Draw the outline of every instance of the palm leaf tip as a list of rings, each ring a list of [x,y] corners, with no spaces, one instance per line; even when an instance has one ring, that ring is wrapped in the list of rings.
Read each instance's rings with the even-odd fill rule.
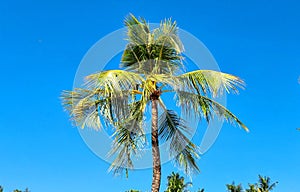
[[[73,102],[72,101],[72,96],[70,91],[64,90],[63,90],[61,94],[60,98],[63,108],[65,111],[69,111],[71,108]]]
[[[125,26],[127,26],[127,27],[132,25],[136,25],[140,23],[138,19],[131,13],[129,13],[129,15],[125,17],[124,22]]]
[[[249,130],[243,122],[237,118],[234,114],[225,107],[212,99],[202,95],[194,93],[183,91],[177,91],[176,94],[178,100],[178,104],[183,110],[187,115],[194,116],[197,118],[205,118],[208,122],[212,119],[214,114],[215,114],[219,117],[224,119],[232,124],[235,124],[242,128],[246,131],[249,132]]]
[[[77,88],[72,91],[63,91],[61,96],[63,108],[68,112],[72,122],[73,122],[75,126],[82,128],[87,127],[92,128],[98,131],[101,127],[101,123],[99,115],[99,110],[96,103],[97,101],[94,96],[97,91],[92,91],[87,89]]]
[[[220,104],[219,105],[216,101],[214,104],[216,106],[214,106],[217,110],[217,111],[221,117],[224,117],[226,121],[230,122],[231,124],[235,124],[242,128],[243,129],[247,132],[249,132],[249,130],[247,126],[231,112],[226,108]]]

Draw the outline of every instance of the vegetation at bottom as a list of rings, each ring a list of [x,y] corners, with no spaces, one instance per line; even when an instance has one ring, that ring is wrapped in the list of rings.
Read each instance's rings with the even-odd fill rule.
[[[270,178],[271,177],[263,176],[259,175],[257,183],[248,183],[248,186],[245,190],[242,185],[243,184],[240,184],[236,185],[234,181],[230,184],[226,184],[226,186],[227,192],[271,192],[277,186],[278,182],[272,182]],[[179,175],[179,173],[176,173],[172,172],[167,178],[168,181],[166,190],[163,192],[190,192],[195,191],[190,189],[189,188],[193,187],[192,182],[186,182],[184,177]],[[202,188],[203,189],[199,189],[194,192],[206,192],[206,190]],[[138,190],[128,190],[130,191],[125,191],[128,192],[142,192]]]
[[[31,191],[27,188],[24,190],[20,190],[16,189],[11,192],[29,192]],[[1,185],[0,188],[0,192],[4,192],[4,189]]]
[[[278,182],[272,182],[270,178],[270,177],[258,175],[258,182],[253,184],[249,183],[248,184],[247,190],[243,188],[242,184],[240,184],[236,185],[234,181],[230,184],[226,184],[226,186],[227,192],[271,192],[277,186]],[[167,182],[168,181],[166,190],[163,192],[192,192],[192,190],[188,189],[193,186],[192,182],[186,182],[184,177],[177,173],[172,172],[167,178]],[[16,189],[11,192],[30,192],[28,188],[27,187],[24,191]],[[199,189],[194,192],[206,192],[206,190],[202,188],[197,188]],[[131,189],[127,191],[125,192],[140,192],[142,191]],[[0,185],[0,192],[4,192],[4,188]]]

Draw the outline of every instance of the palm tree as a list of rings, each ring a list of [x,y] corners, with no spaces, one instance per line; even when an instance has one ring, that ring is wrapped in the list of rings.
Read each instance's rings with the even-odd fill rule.
[[[187,187],[192,185],[192,183],[191,182],[185,183],[184,178],[185,177],[182,177],[177,173],[172,172],[170,176],[167,177],[168,181],[168,186],[166,191],[164,192],[185,192],[188,190],[185,190]]]
[[[249,189],[246,189],[246,192],[258,192],[257,186],[254,184],[249,184]]]
[[[270,177],[263,176],[259,175],[259,180],[257,186],[258,184],[258,192],[269,192],[273,190],[276,186],[278,183],[279,182],[271,183],[271,181]]]
[[[163,21],[160,26],[152,31],[144,19],[139,20],[131,14],[125,21],[127,28],[128,43],[122,56],[120,69],[103,71],[87,76],[84,88],[77,88],[72,91],[63,91],[62,100],[64,106],[77,126],[83,127],[91,127],[97,130],[101,129],[103,123],[114,130],[114,143],[110,155],[117,156],[109,169],[119,174],[125,170],[126,174],[134,167],[132,159],[146,144],[145,127],[143,123],[147,106],[151,106],[152,125],[151,130],[151,140],[153,164],[152,192],[159,192],[161,180],[161,164],[159,142],[168,142],[170,155],[186,172],[199,171],[196,161],[198,157],[197,147],[187,136],[190,129],[182,118],[175,111],[168,109],[162,97],[166,93],[174,93],[176,102],[174,101],[187,115],[199,118],[204,118],[209,122],[213,114],[217,115],[248,130],[246,126],[233,114],[223,106],[209,97],[220,95],[223,91],[237,93],[239,87],[243,87],[243,81],[238,77],[228,74],[210,70],[198,70],[186,73],[181,73],[184,69],[182,56],[183,46],[178,36],[176,23],[169,20]],[[163,111],[160,115],[159,108]]]
[[[242,192],[243,190],[241,184],[237,185],[235,185],[234,181],[232,184],[228,184],[226,185],[228,192]]]
[[[3,188],[4,187],[0,186],[0,192],[3,192]]]

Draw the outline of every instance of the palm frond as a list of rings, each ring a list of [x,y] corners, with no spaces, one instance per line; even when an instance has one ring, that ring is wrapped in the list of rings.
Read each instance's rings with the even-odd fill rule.
[[[165,19],[162,23],[161,21],[160,27],[154,30],[153,34],[154,34],[155,43],[159,45],[162,45],[162,47],[172,47],[178,53],[180,53],[184,51],[184,48],[182,43],[178,35],[178,31],[177,24],[174,20],[174,22],[170,19]]]
[[[142,74],[160,74],[164,73],[173,74],[178,71],[181,66],[182,68],[182,59],[181,52],[183,51],[183,47],[181,42],[177,34],[177,30],[176,23],[169,20],[165,20],[165,22],[161,23],[160,27],[156,29],[151,33],[148,24],[143,20],[139,21],[137,18],[131,15],[125,20],[126,25],[128,28],[128,33],[129,43],[126,48],[122,56],[121,63],[121,67],[123,67],[127,70],[136,72]]]
[[[197,117],[201,117],[205,118],[208,122],[212,119],[214,114],[215,114],[220,117],[222,117],[229,122],[233,124],[234,123],[241,127],[246,131],[249,131],[247,127],[231,112],[226,108],[220,104],[213,100],[207,97],[193,93],[182,91],[177,91],[176,94],[178,100],[177,105],[181,107],[184,112],[188,115],[194,115]]]
[[[129,107],[129,113],[127,117],[123,120],[116,123],[118,125],[116,126],[121,126],[126,128],[132,132],[135,133],[139,133],[137,134],[142,135],[144,134],[143,123],[145,110],[147,103],[147,101],[145,104],[144,100],[140,100],[129,104],[128,109]]]
[[[119,70],[109,70],[86,76],[86,85],[87,89],[94,90],[102,90],[101,94],[98,95],[98,100],[105,100],[109,99],[109,107],[107,106],[101,107],[103,113],[100,113],[106,117],[114,117],[109,119],[112,121],[121,121],[125,118],[127,118],[129,114],[128,105],[130,103],[130,99],[136,94],[135,92],[138,85],[142,84],[143,78],[135,73]]]
[[[160,89],[160,90],[164,87],[169,87],[173,89],[176,89],[179,83],[177,78],[174,78],[174,76],[167,74],[154,74],[147,76],[147,80],[150,81],[155,82],[156,84],[156,89]]]
[[[137,151],[137,146],[134,137],[127,128],[123,127],[121,127],[116,130],[115,135],[116,135],[114,140],[112,149],[109,154],[109,156],[114,156],[112,155],[117,154],[116,158],[115,159],[112,163],[109,169],[109,171],[110,171],[114,170],[114,174],[120,174],[122,173],[124,169],[131,169],[133,168],[132,155],[136,153]]]
[[[110,96],[117,95],[122,96],[124,92],[128,94],[128,90],[132,90],[143,81],[143,78],[139,75],[135,73],[130,72],[121,70],[106,70],[108,71],[104,71],[90,75],[85,78],[86,82],[85,85],[88,89],[93,90],[97,89],[104,90],[104,96]]]
[[[109,89],[106,90],[98,88],[93,90],[85,89],[76,89],[73,91],[64,91],[61,97],[64,108],[68,111],[71,118],[75,125],[84,128],[85,126],[93,128],[97,130],[102,126],[100,116],[103,119],[107,126],[114,126],[115,122],[121,121],[128,117],[130,113],[130,109],[128,108],[131,94],[133,94],[131,90],[124,91],[119,94],[113,94],[113,92],[108,94],[104,93],[111,90]]]
[[[187,136],[190,130],[185,124],[184,120],[178,116],[176,112],[171,110],[167,110],[161,99],[159,102],[160,106],[164,109],[164,113],[160,116],[159,121],[159,134],[161,138],[171,142],[169,144],[170,156],[175,158],[175,163],[184,169],[185,173],[189,174],[194,171],[198,172],[199,169],[196,163],[196,159],[200,157],[197,152],[197,148],[195,144],[194,145]]]
[[[130,44],[139,45],[148,45],[150,40],[149,38],[150,30],[149,26],[144,19],[137,19],[134,15],[130,14],[125,20],[125,25],[127,28],[127,36]]]
[[[142,45],[136,45],[128,44],[122,56],[121,63],[121,67],[126,69],[127,71],[131,71],[142,74],[172,74],[179,73],[182,66],[182,56],[176,52],[176,51],[173,47],[169,47],[162,45],[158,44]]]
[[[60,97],[62,101],[63,108],[70,114],[72,113],[73,106],[77,105],[79,101],[87,97],[91,97],[93,94],[94,92],[96,95],[96,92],[80,88],[75,88],[74,91],[66,91],[66,90],[62,92],[61,97]]]
[[[137,156],[141,150],[141,148],[145,145],[146,139],[143,127],[143,123],[144,111],[146,106],[147,105],[140,100],[132,103],[128,107],[130,110],[129,116],[121,122],[117,122],[115,125],[116,129],[115,133],[113,135],[114,139],[112,148],[110,152],[109,151],[109,156],[116,156],[116,157],[109,169],[109,171],[113,170],[115,174],[121,174],[125,170],[128,175],[128,169],[132,169],[134,165],[132,159],[132,158]]]
[[[101,128],[101,122],[99,118],[99,115],[97,106],[97,102],[105,102],[102,100],[100,101],[96,99],[95,95],[99,94],[99,90],[93,91],[82,89],[76,89],[73,91],[65,91],[63,92],[61,97],[64,108],[68,111],[71,118],[75,125],[80,127],[82,128],[86,126],[89,127],[93,128],[97,130]]]
[[[200,170],[197,164],[196,163],[196,159],[200,158],[199,157],[199,155],[196,149],[197,147],[196,145],[191,142],[189,142],[185,147],[183,150],[179,151],[178,152],[175,158],[175,161],[179,166],[184,168],[184,172],[187,174],[191,174],[193,172],[199,172]],[[177,139],[182,139],[180,138],[179,138]]]
[[[114,174],[118,175],[121,174],[125,169],[127,175],[129,169],[133,169],[134,166],[132,158],[137,158],[140,154],[141,150],[145,144],[145,137],[144,132],[141,132],[142,129],[136,129],[135,130],[136,126],[120,125],[116,130],[114,134],[114,139],[112,148],[108,155],[111,156],[116,156],[115,159],[111,165],[109,169],[109,171],[114,171]]]
[[[184,120],[180,118],[176,112],[171,110],[167,110],[163,112],[159,118],[159,129],[158,127],[160,137],[166,141],[174,137],[174,136],[177,132],[178,131],[185,133],[189,133],[189,128],[184,124],[186,124]]]
[[[125,168],[126,171],[133,168],[133,164],[132,157],[134,155],[138,152],[138,147],[136,142],[135,135],[129,130],[125,127],[119,127],[114,134],[115,138],[113,144],[112,149],[109,154],[109,156],[114,156],[112,155],[117,154],[116,158],[115,159],[112,163],[109,169],[109,171],[114,171],[114,174],[121,174]]]
[[[224,90],[228,92],[238,93],[238,88],[243,88],[244,84],[243,80],[236,76],[216,71],[208,70],[197,70],[190,72],[186,73],[179,76],[178,77],[182,83],[181,86],[182,86],[181,90],[195,92],[198,94],[206,95],[211,93],[213,97],[223,94]]]

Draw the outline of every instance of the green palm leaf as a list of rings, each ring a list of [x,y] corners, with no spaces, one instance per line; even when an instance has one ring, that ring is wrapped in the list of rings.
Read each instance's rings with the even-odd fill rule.
[[[97,106],[97,101],[95,97],[95,95],[99,94],[99,91],[91,91],[83,89],[76,89],[73,91],[64,91],[62,94],[62,101],[64,108],[68,111],[71,118],[75,124],[75,125],[83,128],[85,126],[93,128],[97,130],[101,128],[101,123],[99,117]]]
[[[132,158],[136,156],[140,150],[141,149],[141,145],[145,143],[142,139],[141,141],[142,135],[138,135],[136,132],[132,132],[128,127],[125,127],[119,126],[114,134],[115,138],[113,144],[112,149],[108,155],[112,156],[116,155],[115,159],[111,165],[109,169],[109,171],[113,170],[115,175],[116,174],[121,174],[125,169],[126,171],[126,176],[128,176],[128,169],[133,169],[133,163]]]
[[[128,41],[133,44],[138,45],[146,45],[150,42],[148,42],[150,33],[150,29],[149,26],[145,20],[142,17],[140,22],[134,15],[130,14],[125,20],[125,25],[127,28],[128,29],[127,33]]]
[[[110,106],[101,107],[101,115],[108,117],[112,124],[116,121],[121,121],[129,116],[129,111],[128,106],[131,100],[138,90],[135,89],[138,85],[142,84],[143,78],[139,75],[135,73],[119,70],[109,70],[87,76],[85,85],[88,89],[93,90],[102,90],[97,96],[97,100],[101,101],[102,100],[106,100],[110,102],[104,103]]]
[[[121,122],[116,122],[115,125],[116,129],[113,135],[114,139],[113,145],[111,151],[109,152],[109,156],[116,156],[114,161],[111,165],[109,170],[114,170],[114,174],[121,174],[125,170],[128,176],[128,169],[133,169],[133,163],[132,158],[137,156],[145,144],[146,139],[143,127],[143,122],[144,112],[146,105],[141,101],[136,101],[128,105],[130,111],[129,116]]]
[[[228,122],[237,124],[239,126],[243,128],[244,130],[249,131],[247,127],[231,112],[226,108],[220,104],[213,100],[207,97],[193,93],[182,91],[177,91],[176,93],[178,101],[177,103],[187,115],[193,115],[197,117],[201,117],[205,118],[208,122],[213,118],[213,114],[215,114],[226,119]]]
[[[86,80],[85,87],[86,87],[91,90],[95,89],[99,89],[104,91],[103,93],[105,97],[106,96],[118,95],[123,96],[124,93],[128,93],[129,90],[132,90],[143,81],[143,78],[138,74],[126,71],[120,70],[107,70],[109,71],[104,71],[90,75],[85,78]]]
[[[161,21],[160,27],[156,29],[153,31],[155,42],[155,44],[161,45],[164,47],[171,47],[178,53],[180,53],[184,51],[184,48],[182,43],[178,36],[178,30],[177,25],[175,21],[173,23],[171,19],[165,19],[162,23]],[[161,55],[163,54],[163,51],[160,51]]]
[[[128,31],[129,43],[126,47],[121,60],[121,67],[123,67],[127,70],[136,72],[142,74],[173,74],[178,71],[181,66],[182,68],[182,56],[180,55],[183,49],[182,43],[178,37],[176,23],[169,20],[165,20],[165,22],[161,23],[160,27],[156,29],[151,34],[149,27],[143,19],[142,22],[138,21],[135,17],[129,16],[126,21],[128,27]]]
[[[200,157],[197,152],[197,148],[195,144],[194,145],[187,136],[191,130],[185,124],[184,120],[178,116],[176,112],[171,110],[167,110],[165,106],[160,99],[160,105],[164,110],[159,119],[159,124],[158,128],[160,137],[166,141],[170,140],[169,147],[170,157],[175,157],[175,161],[179,166],[184,168],[185,173],[189,174],[194,171],[198,172],[199,169],[196,163],[196,159]]]
[[[244,83],[240,78],[233,75],[228,74],[216,71],[208,70],[198,70],[196,71],[190,72],[183,74],[179,76],[178,77],[182,83],[181,86],[181,90],[192,91],[190,92],[195,92],[200,95],[200,94],[205,95],[211,93],[213,97],[217,96],[218,95],[222,95],[224,91],[238,93],[238,89],[236,88],[243,88],[244,84]]]

